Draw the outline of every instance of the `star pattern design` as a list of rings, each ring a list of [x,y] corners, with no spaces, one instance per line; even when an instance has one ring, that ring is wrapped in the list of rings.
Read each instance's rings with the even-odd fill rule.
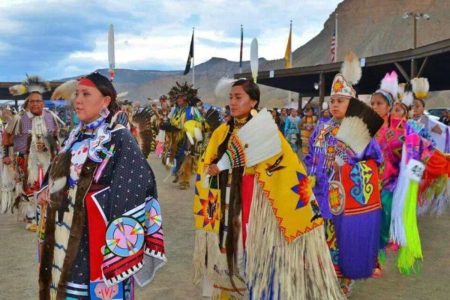
[[[292,187],[291,186],[291,190],[299,196],[296,208],[297,209],[305,207],[309,202],[309,201],[311,194],[310,194],[308,178],[306,175],[299,172],[295,172],[297,173],[297,177],[298,183]]]
[[[201,202],[202,207],[197,213],[198,216],[202,216],[203,218],[203,227],[205,227],[210,224],[213,229],[215,227],[216,223],[219,219],[217,203],[217,195],[215,195],[210,191],[209,191],[207,199],[200,199],[200,204]]]

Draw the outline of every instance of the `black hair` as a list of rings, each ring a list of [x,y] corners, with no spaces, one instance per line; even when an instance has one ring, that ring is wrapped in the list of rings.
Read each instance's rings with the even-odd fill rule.
[[[247,94],[249,95],[250,99],[257,101],[255,108],[256,109],[257,109],[260,101],[260,90],[257,84],[251,79],[239,79],[233,83],[232,87],[238,86],[242,86],[242,87],[246,93]]]
[[[415,97],[414,100],[416,100],[420,102],[422,105],[424,109],[425,107],[425,103],[423,99]]]
[[[106,77],[97,72],[94,72],[84,77],[88,79],[94,83],[96,87],[104,97],[108,96],[112,99],[111,100],[110,104],[108,105],[108,109],[110,112],[110,114],[107,119],[109,121],[115,114],[117,112],[121,109],[117,101],[117,93],[111,81]]]

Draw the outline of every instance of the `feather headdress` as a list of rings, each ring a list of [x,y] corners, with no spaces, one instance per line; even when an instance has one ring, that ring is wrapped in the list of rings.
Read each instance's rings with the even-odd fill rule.
[[[429,83],[427,78],[415,78],[411,80],[412,89],[414,94],[416,98],[423,100],[424,99],[428,96],[429,88]]]
[[[413,103],[414,97],[413,93],[409,90],[408,91],[406,83],[400,83],[398,87],[398,100],[402,102],[407,107],[411,106]]]
[[[194,89],[192,85],[187,84],[187,81],[183,84],[178,83],[180,82],[176,82],[176,85],[172,87],[168,94],[171,101],[175,101],[179,96],[186,96],[188,102],[197,97],[198,91],[198,89]]]
[[[362,71],[358,57],[352,52],[351,52],[346,55],[343,63],[341,68],[341,72],[337,74],[334,78],[330,95],[332,98],[337,97],[356,98],[356,92],[353,87],[353,85],[357,84],[361,78],[362,74]]]
[[[65,82],[57,87],[54,91],[51,97],[52,100],[58,100],[62,99],[64,100],[71,101],[75,99],[75,95],[78,84],[78,80],[73,79]]]
[[[51,90],[51,87],[49,82],[45,81],[41,78],[38,76],[28,76],[28,74],[26,78],[21,84],[12,86],[9,88],[9,92],[14,96],[19,96],[28,93],[36,92],[42,94]]]
[[[381,82],[380,87],[375,93],[377,93],[383,95],[386,100],[391,107],[397,99],[399,90],[398,77],[397,73],[394,71],[385,74],[385,75]]]

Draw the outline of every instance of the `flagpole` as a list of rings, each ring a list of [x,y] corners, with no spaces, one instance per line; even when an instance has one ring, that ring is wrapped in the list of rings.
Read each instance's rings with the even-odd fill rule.
[[[195,45],[195,42],[194,42],[193,43],[193,49],[192,66],[192,84],[194,88],[195,86],[195,53],[194,49]],[[193,41],[194,41],[194,40],[195,38],[194,34],[195,28],[194,26],[193,28],[193,33],[192,37]]]
[[[290,20],[290,33],[289,37],[291,40],[291,47],[290,51],[291,49],[289,56],[290,54],[290,63],[292,66],[292,20]],[[292,93],[290,90],[288,93],[288,103],[290,109],[292,97]]]
[[[338,60],[338,13],[336,13],[335,16],[335,62],[339,61]]]

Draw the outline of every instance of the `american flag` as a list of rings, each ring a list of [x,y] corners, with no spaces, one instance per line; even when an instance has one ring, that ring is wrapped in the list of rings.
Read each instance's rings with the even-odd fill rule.
[[[336,34],[334,31],[333,34],[330,47],[331,58],[331,62],[336,62]]]

